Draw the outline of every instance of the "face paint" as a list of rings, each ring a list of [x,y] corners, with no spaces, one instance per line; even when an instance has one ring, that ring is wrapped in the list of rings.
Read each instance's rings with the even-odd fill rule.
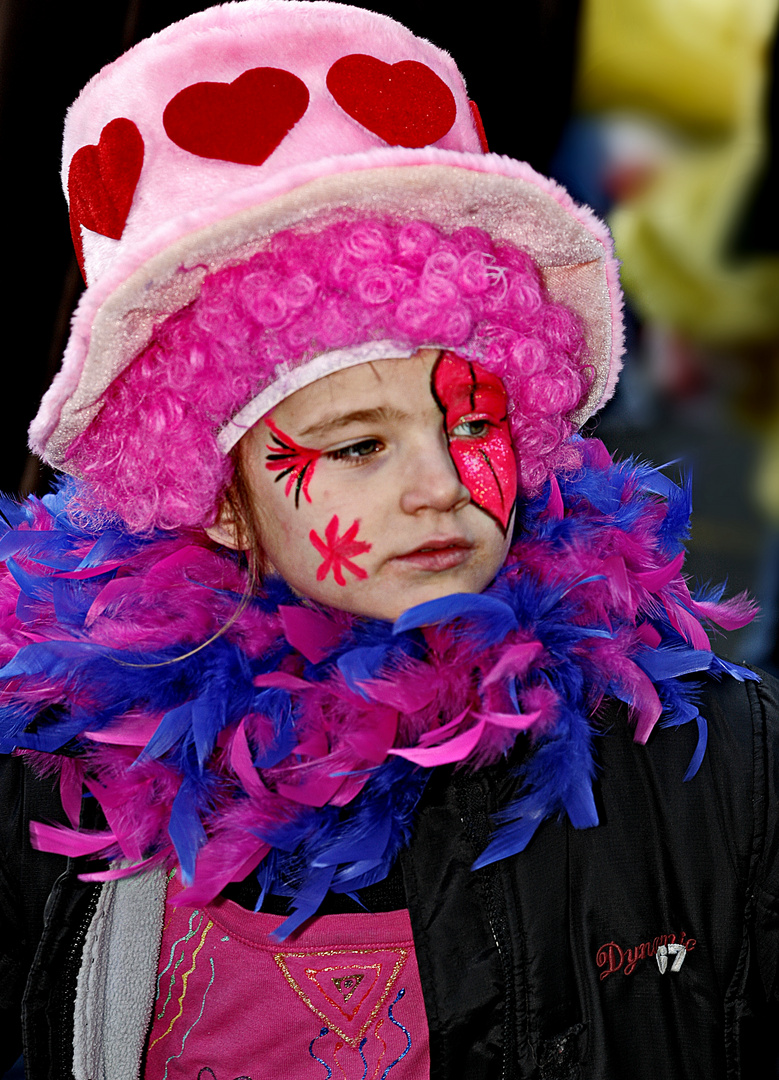
[[[276,482],[288,476],[284,494],[288,496],[295,485],[295,506],[298,507],[301,490],[307,501],[312,502],[307,490],[317,462],[321,456],[321,451],[304,447],[297,443],[277,427],[270,418],[266,416],[265,423],[271,430],[271,437],[275,445],[266,445],[267,455],[265,466],[267,470],[278,472]]]
[[[517,467],[508,421],[508,401],[506,391],[500,378],[476,363],[467,361],[451,352],[444,352],[436,363],[432,375],[432,391],[445,417],[445,424],[451,456],[461,480],[471,494],[473,503],[498,522],[505,533],[513,510],[517,492]]]
[[[346,582],[342,572],[345,568],[359,580],[369,577],[366,571],[351,561],[351,557],[371,551],[372,544],[356,540],[360,522],[356,519],[342,537],[338,536],[339,521],[337,515],[333,515],[325,531],[325,540],[321,539],[315,531],[311,530],[309,537],[312,544],[324,559],[317,571],[317,581],[323,581],[331,569],[337,585],[345,586]]]

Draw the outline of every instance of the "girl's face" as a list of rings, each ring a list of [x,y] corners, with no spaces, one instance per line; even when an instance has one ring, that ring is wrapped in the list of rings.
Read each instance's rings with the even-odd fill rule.
[[[508,427],[506,395],[500,380],[480,367],[438,350],[424,349],[409,359],[387,359],[337,372],[292,394],[246,434],[241,445],[242,461],[265,552],[273,566],[299,595],[358,614],[392,620],[413,605],[458,592],[478,593],[488,585],[504,561],[509,546],[516,496],[516,465]],[[211,532],[224,541],[225,524]]]

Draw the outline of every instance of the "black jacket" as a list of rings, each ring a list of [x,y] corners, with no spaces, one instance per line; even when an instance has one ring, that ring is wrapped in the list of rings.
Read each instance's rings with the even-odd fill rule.
[[[646,747],[634,745],[623,711],[610,705],[598,720],[600,776],[595,787],[601,826],[577,832],[566,823],[544,823],[524,854],[475,872],[469,867],[484,845],[491,818],[517,780],[508,766],[472,774],[441,772],[430,783],[412,844],[401,864],[429,1023],[433,1080],[527,1080],[756,1079],[774,1077],[779,1031],[779,863],[777,816],[779,689],[770,679],[759,685],[728,680],[705,689],[701,712],[709,719],[709,745],[700,772],[688,783],[681,782],[698,734],[688,727],[654,732]],[[5,759],[0,776],[9,811],[3,823],[1,1003],[11,1031],[24,994],[24,1044],[28,1080],[69,1077],[69,1022],[81,945],[96,899],[96,888],[76,881],[77,868],[28,850],[27,820],[60,818],[51,782],[33,779],[16,759]],[[17,1043],[2,1039],[3,1069],[18,1055]]]

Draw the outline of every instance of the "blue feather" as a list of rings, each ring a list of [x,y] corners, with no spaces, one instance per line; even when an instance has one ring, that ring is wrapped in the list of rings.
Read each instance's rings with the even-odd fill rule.
[[[593,827],[598,824],[598,816],[593,795],[591,777],[585,775],[568,789],[563,798],[565,810],[573,827],[579,829]]]
[[[27,730],[31,725],[29,718],[25,730],[17,734],[13,746],[10,750],[4,748],[2,752],[7,753],[17,747],[49,753],[56,753],[78,737],[85,728],[82,716],[70,717],[66,715],[58,719],[56,723],[42,724],[32,730]],[[5,739],[2,744],[7,745]]]
[[[199,769],[201,774],[206,761],[210,756],[215,745],[218,734],[227,724],[227,701],[222,695],[210,690],[192,703],[191,716],[191,721]]]
[[[680,493],[680,487],[661,470],[680,464],[678,460],[668,462],[661,466],[645,466],[641,469],[640,478],[640,485],[641,489],[661,497],[669,501]]]
[[[666,647],[655,649],[642,649],[634,658],[636,663],[649,677],[654,682],[677,678],[684,675],[709,670],[714,654],[707,650],[699,650],[683,647]]]
[[[664,712],[660,726],[664,728],[669,727],[677,727],[689,723],[694,720],[699,716],[699,711],[696,705],[689,701],[682,699],[680,700],[675,700],[670,703],[664,703]],[[665,697],[668,695],[662,694],[661,697]]]
[[[384,854],[390,839],[392,819],[386,814],[384,819],[379,821],[376,828],[366,836],[363,831],[354,827],[344,829],[338,840],[317,856],[311,865],[318,866],[330,865],[335,866],[345,862],[359,867],[364,863],[374,867]],[[361,872],[368,869],[367,865],[362,867]]]
[[[266,689],[257,695],[255,711],[264,715],[274,722],[274,736],[264,748],[259,748],[253,763],[258,768],[271,768],[292,753],[298,742],[290,696],[288,692],[280,689]]]
[[[54,579],[53,592],[53,606],[58,621],[67,626],[78,628],[83,627],[89,609],[110,575],[101,575],[86,580],[70,579]]]
[[[366,701],[370,701],[370,694],[359,684],[368,682],[373,679],[385,661],[392,642],[370,648],[354,648],[344,653],[338,658],[337,665],[351,690],[361,695]]]
[[[198,802],[196,792],[190,780],[185,777],[173,801],[169,821],[168,831],[179,861],[184,882],[188,885],[194,878],[197,853],[207,839],[198,810]]]
[[[163,716],[155,732],[149,740],[139,756],[139,760],[146,758],[158,759],[168,753],[182,740],[189,739],[191,730],[193,702],[185,702],[184,704],[172,709]]]
[[[472,864],[472,869],[477,870],[493,863],[517,854],[524,850],[532,839],[543,820],[539,817],[523,816],[514,822],[502,826],[483,852]]]
[[[125,558],[128,544],[128,538],[127,534],[115,529],[110,528],[99,534],[97,540],[80,562],[78,568],[83,569],[95,568],[105,563],[120,559]]]
[[[698,771],[704,758],[708,737],[708,727],[707,722],[704,717],[698,714],[697,718],[698,736],[696,747],[688,767],[683,778],[684,781],[688,781],[694,777]]]
[[[760,676],[750,669],[744,666],[730,662],[725,659],[715,655],[712,661],[712,671],[726,673],[740,682],[749,681],[761,682]]]
[[[303,886],[295,892],[293,911],[277,929],[270,934],[277,940],[282,940],[299,929],[302,924],[315,915],[330,888],[334,871],[332,867],[323,867],[309,873]]]
[[[14,556],[19,555],[53,569],[72,570],[78,566],[78,558],[74,556],[72,551],[73,545],[70,539],[57,532],[43,532],[26,530],[8,530],[0,540],[0,561],[5,561]]]
[[[393,631],[398,634],[429,625],[446,624],[456,620],[468,621],[485,647],[503,640],[509,632],[517,628],[516,615],[508,604],[487,594],[470,594],[458,593],[423,603],[407,610],[394,624]]]
[[[52,601],[55,578],[48,576],[41,576],[24,570],[12,557],[5,562],[8,570],[20,589],[21,593],[29,599],[45,603]]]

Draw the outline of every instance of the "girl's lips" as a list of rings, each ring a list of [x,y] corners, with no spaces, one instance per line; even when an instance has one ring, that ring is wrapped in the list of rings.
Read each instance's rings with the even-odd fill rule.
[[[410,552],[394,557],[393,561],[425,571],[436,572],[452,569],[466,562],[471,554],[472,546],[463,540],[452,540],[450,541],[431,541]]]

